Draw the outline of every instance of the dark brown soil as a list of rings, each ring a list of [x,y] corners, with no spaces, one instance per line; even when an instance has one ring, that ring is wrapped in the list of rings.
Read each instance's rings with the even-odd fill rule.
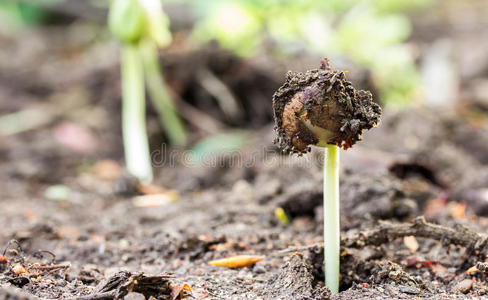
[[[120,98],[118,86],[117,48],[111,43],[98,44],[91,34],[94,30],[81,23],[60,30],[52,28],[13,39],[0,35],[1,45],[9,45],[0,52],[0,114],[29,108],[37,110],[48,119],[31,130],[0,138],[0,246],[0,295],[1,299],[112,299],[116,297],[128,299],[173,299],[177,298],[238,299],[468,299],[487,296],[486,240],[488,205],[486,189],[488,185],[488,120],[486,112],[478,113],[473,120],[470,106],[455,111],[409,110],[394,113],[386,110],[380,127],[365,134],[364,141],[342,154],[341,201],[343,248],[341,259],[341,293],[331,296],[323,284],[322,266],[321,149],[316,149],[302,158],[283,156],[273,144],[271,96],[281,79],[254,66],[252,62],[232,57],[215,49],[191,61],[200,62],[230,86],[240,103],[247,108],[241,120],[229,121],[208,94],[196,85],[197,79],[185,73],[188,68],[182,54],[163,63],[169,75],[171,85],[185,101],[178,104],[189,119],[196,113],[207,121],[206,125],[187,121],[194,141],[223,126],[236,126],[254,129],[246,132],[245,146],[239,151],[238,160],[226,159],[221,167],[189,166],[182,155],[157,167],[155,185],[177,191],[179,200],[143,208],[133,200],[139,195],[133,181],[116,168],[107,176],[107,165],[100,162],[109,158],[122,167],[123,150],[120,135]],[[266,258],[254,265],[235,269],[210,266],[208,261],[239,254],[261,255]],[[67,124],[91,136],[92,148],[76,148],[65,130]],[[148,125],[154,149],[159,149],[164,136],[150,106]],[[216,61],[207,57],[228,58],[241,81],[232,82]],[[69,188],[70,194],[57,200],[45,194],[48,187],[60,184]],[[285,227],[273,214],[277,207],[283,207],[291,223]],[[85,40],[68,40],[74,31],[86,33]],[[192,295],[183,288],[186,283],[190,287]],[[262,85],[254,90],[258,78]],[[423,215],[428,223],[416,218]]]

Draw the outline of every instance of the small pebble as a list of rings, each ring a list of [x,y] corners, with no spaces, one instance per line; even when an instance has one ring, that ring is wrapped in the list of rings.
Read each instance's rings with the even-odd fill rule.
[[[58,286],[62,286],[63,287],[67,285],[67,281],[63,279],[59,279],[61,280],[56,281],[56,285]]]
[[[400,291],[404,293],[415,295],[420,293],[420,290],[418,288],[409,286],[400,286]]]
[[[142,294],[134,292],[130,292],[122,299],[127,300],[145,300],[145,296]]]
[[[18,275],[26,273],[26,269],[21,265],[23,264],[18,263],[14,265],[11,269],[14,274]]]
[[[253,272],[258,274],[262,274],[266,272],[265,268],[261,265],[256,264],[253,268]]]

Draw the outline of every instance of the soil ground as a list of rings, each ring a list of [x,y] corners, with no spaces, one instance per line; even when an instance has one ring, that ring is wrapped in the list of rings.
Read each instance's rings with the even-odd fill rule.
[[[399,112],[386,111],[380,127],[366,134],[363,141],[342,154],[341,187],[341,205],[343,246],[341,258],[341,293],[331,296],[323,286],[322,263],[321,150],[315,149],[305,157],[285,156],[272,144],[274,133],[271,124],[271,94],[279,85],[280,79],[249,62],[235,58],[224,52],[211,50],[171,56],[162,62],[173,90],[184,96],[187,103],[179,103],[182,113],[203,118],[205,124],[189,123],[193,141],[223,126],[246,127],[244,145],[238,151],[217,156],[218,166],[190,164],[182,149],[162,154],[165,160],[156,167],[155,185],[141,190],[123,171],[123,152],[120,134],[120,104],[116,44],[98,45],[87,25],[79,24],[62,33],[50,29],[14,39],[0,35],[1,43],[9,46],[0,52],[0,112],[5,113],[32,108],[35,116],[43,116],[35,129],[0,138],[0,243],[6,250],[0,263],[0,297],[7,299],[110,299],[114,298],[201,299],[469,299],[488,297],[485,233],[488,229],[488,117],[488,110],[478,103],[468,103],[450,110],[411,109]],[[230,87],[247,109],[242,120],[233,125],[197,87],[199,81],[187,73],[189,57],[196,57],[192,66],[210,69]],[[233,269],[211,266],[208,261],[239,254],[264,256],[263,260],[251,266]],[[153,150],[160,150],[164,137],[152,110],[149,106],[148,126]],[[290,225],[283,225],[273,214],[277,207],[282,207],[290,220]],[[72,31],[86,33],[84,40],[69,41]],[[225,70],[230,65],[233,76],[226,75]],[[160,196],[149,196],[155,189]],[[273,72],[284,74],[278,66]],[[153,202],[141,204],[140,198]],[[177,201],[168,201],[176,193]]]

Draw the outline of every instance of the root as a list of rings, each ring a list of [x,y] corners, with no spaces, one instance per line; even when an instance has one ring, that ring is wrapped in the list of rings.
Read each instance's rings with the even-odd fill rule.
[[[486,246],[488,241],[487,237],[481,235],[464,226],[460,225],[450,228],[427,222],[423,216],[416,218],[412,223],[400,224],[383,223],[377,228],[368,231],[364,231],[355,236],[346,238],[341,241],[343,246],[351,248],[357,248],[369,245],[373,245],[377,246],[389,242],[400,237],[411,236],[435,239],[448,243],[463,246],[469,249],[476,250],[483,250]]]
[[[427,222],[423,216],[415,218],[412,223],[397,224],[393,224],[386,222],[380,223],[379,226],[373,229],[361,232],[353,236],[341,239],[341,246],[348,248],[360,248],[366,246],[378,246],[392,241],[398,238],[409,236],[428,238],[439,240],[447,244],[453,244],[465,247],[470,251],[474,251],[478,255],[485,252],[488,242],[488,237],[477,233],[466,227],[461,225],[457,225],[453,228],[443,226]],[[311,250],[315,252],[321,252],[323,244],[315,244],[308,246],[288,249],[278,252],[282,254],[296,251]]]

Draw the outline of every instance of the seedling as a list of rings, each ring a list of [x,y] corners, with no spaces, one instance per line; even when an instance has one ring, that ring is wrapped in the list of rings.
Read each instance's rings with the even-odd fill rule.
[[[110,30],[122,43],[121,71],[122,83],[122,123],[125,157],[128,171],[142,182],[151,182],[153,177],[145,121],[145,84],[148,89],[162,124],[165,128],[171,143],[178,146],[182,146],[186,144],[187,137],[185,129],[177,113],[169,93],[164,85],[163,78],[157,59],[157,46],[163,47],[170,43],[171,37],[168,27],[168,21],[162,10],[160,0],[112,0],[108,20]]]
[[[278,137],[276,141],[285,152],[301,154],[309,152],[312,145],[324,148],[323,188],[324,206],[324,244],[325,278],[326,285],[333,293],[337,293],[339,288],[340,229],[339,202],[339,148],[346,150],[361,139],[361,135],[364,131],[377,126],[380,120],[381,108],[372,101],[372,94],[368,91],[361,90],[357,91],[346,78],[345,72],[339,71],[329,66],[328,59],[323,59],[320,68],[301,73],[288,72],[285,82],[273,96],[273,105],[274,115]]]

